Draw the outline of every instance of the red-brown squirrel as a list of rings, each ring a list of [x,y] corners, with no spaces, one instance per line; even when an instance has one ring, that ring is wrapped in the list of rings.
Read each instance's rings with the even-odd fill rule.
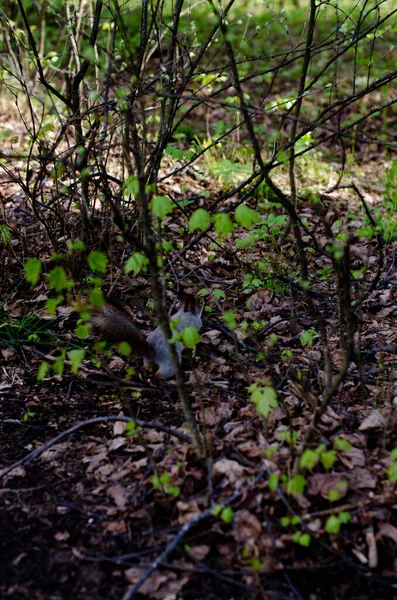
[[[159,365],[156,375],[165,378],[171,378],[175,372],[170,353],[168,342],[160,326],[153,330],[146,338],[128,316],[109,304],[104,304],[97,315],[90,317],[93,325],[107,341],[114,342],[126,341],[130,345],[132,355],[143,357],[145,365],[152,363]],[[202,327],[201,308],[190,300],[175,313],[171,316],[170,320],[176,323],[174,328],[177,333],[182,333],[187,327],[192,326],[198,330]],[[177,355],[180,362],[182,352],[186,345],[179,341],[175,345]]]

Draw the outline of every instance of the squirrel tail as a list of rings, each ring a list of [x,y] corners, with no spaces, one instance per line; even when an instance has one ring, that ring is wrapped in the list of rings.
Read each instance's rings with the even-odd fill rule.
[[[104,304],[98,312],[91,317],[91,322],[93,326],[105,340],[113,343],[125,341],[130,345],[132,354],[136,356],[142,356],[149,360],[153,360],[153,348],[147,341],[145,337],[142,333],[131,321],[129,317],[120,311],[108,304]]]

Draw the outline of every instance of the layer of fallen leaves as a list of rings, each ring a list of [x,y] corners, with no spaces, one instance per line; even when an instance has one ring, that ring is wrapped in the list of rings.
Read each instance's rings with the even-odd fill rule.
[[[298,278],[294,242],[289,237],[280,254],[268,240],[244,250],[228,241],[210,257],[209,242],[216,239],[211,233],[171,267],[176,281],[184,276],[192,289],[223,290],[223,296],[205,295],[204,330],[195,358],[187,364],[187,388],[206,443],[209,461],[198,461],[191,445],[154,426],[131,432],[123,422],[90,425],[44,451],[37,460],[18,466],[3,479],[0,544],[5,557],[0,566],[0,595],[12,598],[121,598],[127,588],[141,583],[138,594],[151,598],[354,598],[392,598],[397,581],[395,564],[397,536],[395,485],[388,480],[389,452],[396,444],[395,389],[394,372],[397,330],[394,324],[396,275],[393,247],[386,247],[384,269],[377,288],[361,307],[361,328],[356,340],[360,350],[335,398],[321,420],[313,447],[335,448],[336,440],[347,442],[329,470],[320,464],[305,472],[305,486],[300,493],[288,494],[282,479],[273,486],[274,476],[289,476],[295,449],[287,439],[302,438],[321,396],[323,350],[317,337],[311,346],[302,347],[300,333],[317,327],[300,290],[292,285]],[[45,233],[32,216],[19,190],[9,187],[6,210],[14,234],[12,250],[5,257],[1,291],[6,299],[1,326],[8,338],[1,344],[1,466],[5,468],[76,422],[100,415],[125,415],[160,424],[180,433],[187,433],[173,382],[156,382],[139,363],[112,354],[98,367],[88,354],[79,378],[67,371],[61,376],[50,373],[41,383],[35,378],[41,359],[31,348],[51,357],[76,342],[72,310],[64,305],[50,320],[43,309],[49,294],[44,283],[32,291],[23,281],[22,250],[49,262],[51,253]],[[333,275],[326,280],[314,279],[315,308],[328,317],[330,348],[336,370],[343,356]],[[197,166],[164,185],[163,191],[181,199],[186,184],[204,206],[218,194],[216,184]],[[145,308],[149,286],[143,276],[130,283],[121,278],[117,290],[143,329],[151,327]],[[248,386],[259,379],[277,388],[278,405],[264,422],[249,399]],[[373,242],[355,237],[352,249],[353,268],[367,267],[368,282],[376,271],[377,253]],[[349,212],[360,212],[348,189],[329,197],[328,221],[335,224]],[[266,287],[241,286],[247,273],[255,274],[255,261],[268,261],[269,271],[285,279],[268,278]],[[314,226],[319,246],[327,244],[317,213],[309,202],[301,202],[300,217]],[[118,275],[123,249],[113,228],[112,276]],[[181,213],[167,225],[166,235],[175,240],[187,223]],[[351,518],[336,534],[326,531],[327,520],[347,512]],[[220,318],[225,309],[234,309],[239,328],[230,333]],[[310,263],[314,274],[330,264],[327,259],[314,253]],[[363,166],[368,180],[374,181],[380,163]],[[363,188],[369,204],[379,201],[370,183]],[[131,363],[136,369],[129,386],[124,379]],[[37,320],[26,327],[26,316],[34,313]],[[187,533],[172,547],[183,527]],[[167,300],[175,302],[175,294],[170,292]],[[84,264],[73,265],[84,273]],[[211,198],[203,194],[211,186]]]

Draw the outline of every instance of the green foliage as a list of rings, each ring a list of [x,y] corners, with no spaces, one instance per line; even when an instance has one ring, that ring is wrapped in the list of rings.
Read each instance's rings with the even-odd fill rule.
[[[251,385],[248,389],[251,399],[251,401],[255,404],[257,412],[259,412],[264,418],[268,417],[272,408],[278,408],[277,394],[276,390],[272,387],[260,382]]]
[[[90,269],[101,274],[105,274],[107,269],[108,262],[109,262],[107,257],[103,252],[93,251],[88,255],[87,259]]]
[[[252,226],[260,221],[259,214],[254,210],[249,207],[244,203],[241,203],[236,209],[234,215],[236,222],[240,225],[247,229],[251,229]]]
[[[186,326],[182,333],[182,339],[184,344],[187,348],[194,349],[196,345],[199,341],[200,339],[200,335],[196,328],[193,326]]]
[[[190,161],[193,157],[194,156],[194,152],[190,150],[185,150],[174,146],[168,145],[165,150],[165,154],[168,155],[167,154],[172,158],[182,162],[182,163],[186,163]]]
[[[343,438],[334,438],[333,443],[335,448],[340,451],[347,452],[351,449],[351,443],[347,440]]]
[[[221,511],[220,516],[224,523],[229,524],[233,521],[234,515],[233,509],[230,507],[226,507]]]
[[[195,210],[191,216],[189,222],[189,231],[193,232],[198,229],[202,231],[206,229],[210,222],[211,218],[209,214],[205,209],[200,208]]]
[[[274,472],[270,475],[268,483],[269,488],[271,491],[275,491],[277,489],[279,482],[279,475],[276,473]]]
[[[227,213],[218,213],[213,215],[214,226],[217,234],[221,236],[226,237],[233,231],[234,227],[233,223],[230,217]]]
[[[329,494],[328,495],[328,500],[331,502],[335,502],[340,500],[345,492],[348,486],[347,482],[343,481],[339,481],[341,482],[338,482],[335,489],[330,490]]]
[[[296,531],[292,538],[294,542],[304,547],[308,547],[310,545],[311,539],[310,535],[307,533],[301,533],[300,531]]]
[[[224,291],[218,288],[216,288],[212,290],[212,294],[215,299],[218,300],[222,299],[226,299],[226,295]]]
[[[80,323],[76,328],[75,330],[75,334],[76,334],[78,338],[83,340],[87,338],[89,334],[90,330],[88,324],[84,323]]]
[[[305,347],[310,347],[312,346],[315,339],[318,335],[316,331],[312,329],[308,329],[310,330],[303,331],[300,335],[300,341],[302,346]]]
[[[153,216],[160,218],[158,219],[163,219],[166,215],[172,212],[173,208],[171,201],[167,197],[163,196],[155,196],[151,203],[151,208]]]
[[[287,487],[287,493],[290,495],[303,494],[306,486],[307,482],[303,475],[299,474],[294,477],[288,480]]]
[[[148,258],[140,252],[136,252],[130,256],[125,265],[124,268],[125,273],[128,274],[132,271],[135,277],[142,272],[144,272],[149,263]]]
[[[351,519],[350,513],[345,512],[341,512],[337,515],[331,515],[327,520],[325,526],[326,531],[330,534],[335,534],[339,533],[342,524],[347,524]]]
[[[67,275],[63,267],[59,266],[52,269],[49,273],[48,280],[50,287],[54,288],[58,292],[62,291],[62,290],[71,288],[74,284],[73,280],[68,280]]]
[[[180,494],[180,490],[179,486],[171,485],[171,478],[170,474],[165,472],[158,477],[157,475],[153,475],[152,482],[154,489],[160,489],[167,494],[175,498],[177,498]]]
[[[139,181],[137,176],[133,175],[132,175],[128,177],[128,179],[124,182],[123,186],[124,190],[129,194],[136,196],[139,194]]]
[[[387,472],[388,477],[391,482],[397,482],[397,448],[396,448],[391,451],[390,456],[393,461],[391,465],[388,467]]]
[[[11,233],[11,229],[6,225],[1,223],[0,228],[0,245],[6,246],[10,244],[12,238]]]
[[[34,286],[36,285],[39,279],[41,273],[42,265],[40,260],[36,258],[29,258],[25,263],[24,268],[25,274],[25,278],[27,282]]]
[[[74,241],[70,240],[67,240],[67,245],[68,249],[70,252],[77,251],[84,251],[86,247],[83,241],[79,240]]]
[[[302,454],[300,458],[300,468],[303,469],[311,470],[318,464],[320,457],[318,453],[309,449],[306,449]]]
[[[36,413],[32,411],[27,411],[23,416],[23,421],[27,423],[32,421],[34,418]]]
[[[97,287],[94,287],[89,293],[88,297],[90,302],[95,308],[99,309],[104,305],[105,301],[104,295],[101,289]]]
[[[125,428],[126,435],[130,437],[131,436],[135,435],[138,432],[139,428],[136,422],[132,420],[126,423]]]
[[[130,356],[132,351],[131,347],[129,343],[125,341],[122,342],[118,344],[118,349],[121,355],[126,356],[126,357]]]
[[[78,375],[78,372],[81,364],[84,359],[85,355],[85,351],[82,349],[75,349],[68,352],[68,356],[71,363],[71,372],[76,375]]]
[[[281,359],[283,362],[287,362],[289,359],[293,357],[293,353],[292,350],[288,349],[286,349],[281,352]]]
[[[39,381],[43,381],[47,374],[49,370],[50,366],[48,362],[44,361],[40,364],[37,375],[37,380]]]
[[[325,469],[328,470],[332,468],[337,459],[337,456],[335,450],[331,450],[326,452],[322,452],[320,456],[321,457],[321,461]]]
[[[55,298],[51,298],[46,301],[46,310],[51,316],[51,314],[55,314],[56,312],[57,307],[62,303],[64,299],[64,295],[59,295]]]
[[[237,328],[237,322],[235,317],[235,313],[232,311],[225,311],[222,316],[222,318],[225,323],[230,330],[233,330]]]

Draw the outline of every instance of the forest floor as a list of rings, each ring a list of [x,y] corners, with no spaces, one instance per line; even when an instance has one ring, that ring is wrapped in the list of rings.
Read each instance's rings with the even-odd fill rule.
[[[201,599],[397,599],[397,485],[391,481],[392,450],[396,445],[395,367],[397,346],[395,242],[384,244],[382,262],[377,241],[356,234],[363,225],[363,204],[351,188],[324,193],[336,180],[337,163],[328,165],[319,185],[318,166],[305,164],[313,170],[311,184],[326,205],[328,221],[335,231],[344,224],[352,235],[351,261],[358,278],[351,286],[356,297],[369,288],[379,266],[382,270],[376,287],[359,305],[356,356],[322,419],[312,446],[323,459],[303,472],[302,489],[290,494],[287,488],[296,440],[302,439],[322,394],[324,348],[316,334],[317,324],[300,285],[295,243],[290,233],[280,250],[269,225],[269,235],[244,249],[225,241],[214,252],[215,235],[204,236],[185,255],[166,265],[175,283],[168,296],[173,303],[183,279],[205,304],[202,335],[194,356],[185,356],[187,389],[206,442],[208,461],[198,460],[188,436],[173,380],[160,383],[145,371],[142,363],[111,354],[98,365],[88,353],[78,376],[67,368],[61,376],[50,371],[42,381],[36,379],[40,364],[81,343],[74,335],[76,318],[70,306],[60,306],[53,317],[43,310],[49,293],[44,281],[33,290],[25,281],[23,263],[31,255],[49,264],[53,250],[19,187],[2,175],[1,192],[5,221],[12,231],[11,245],[2,248],[0,292],[0,395],[2,487],[0,491],[0,598],[35,600],[120,600],[130,589],[129,597]],[[314,250],[310,255],[313,306],[327,319],[330,351],[335,375],[344,359],[332,264]],[[380,151],[354,157],[345,178],[353,178],[370,210],[383,210],[384,178],[391,161]],[[154,326],[147,317],[148,282],[142,275],[131,281],[117,275],[125,250],[112,228],[112,284],[121,302],[130,307],[144,332]],[[162,183],[161,193],[184,199],[186,188],[205,208],[223,192],[219,182],[198,164]],[[266,381],[277,390],[277,401],[265,419],[258,413],[247,388],[257,381]],[[328,243],[316,205],[306,197],[299,200],[299,216],[314,230],[319,247]],[[167,234],[187,244],[191,239],[182,213],[171,221]],[[232,332],[222,322],[222,310],[234,310],[238,327]],[[112,417],[132,416],[142,424],[137,431]],[[83,263],[70,265],[75,280],[86,275]],[[17,116],[6,123],[14,132],[14,146],[20,133]],[[267,275],[258,276],[253,266],[261,261],[268,265]],[[84,421],[83,426],[55,441],[57,435]],[[126,371],[132,364],[136,371],[126,382]],[[73,213],[67,226],[73,228],[78,217]],[[132,594],[132,586],[144,578],[137,592]],[[42,447],[41,454],[20,461]],[[82,344],[88,349],[94,344],[90,339]]]

